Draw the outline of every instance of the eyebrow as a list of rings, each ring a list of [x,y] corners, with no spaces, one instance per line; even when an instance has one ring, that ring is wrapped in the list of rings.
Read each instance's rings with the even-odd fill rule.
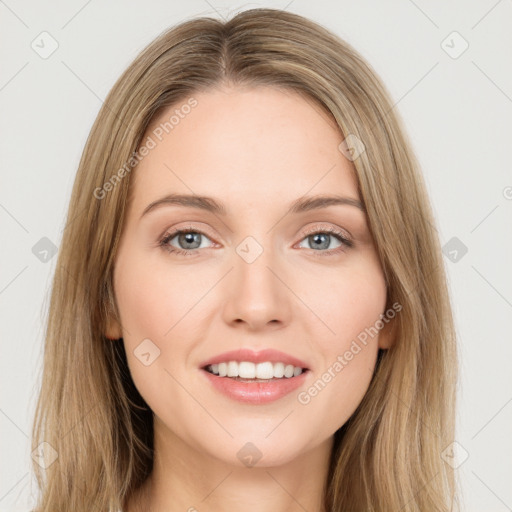
[[[174,205],[195,208],[211,212],[222,216],[226,216],[228,212],[223,203],[211,197],[205,196],[181,194],[169,194],[149,204],[142,213],[141,218],[150,212],[164,206],[170,206]],[[304,196],[294,201],[290,204],[286,213],[290,213],[295,214],[328,207],[335,205],[346,205],[355,207],[365,213],[365,208],[360,201],[352,198],[334,195],[319,195],[315,196]]]

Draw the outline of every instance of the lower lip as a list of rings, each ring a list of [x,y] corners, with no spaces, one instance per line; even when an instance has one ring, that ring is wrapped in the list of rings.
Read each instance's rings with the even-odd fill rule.
[[[226,377],[220,377],[205,370],[201,370],[216,389],[228,397],[240,402],[254,404],[263,404],[272,402],[285,396],[297,389],[304,383],[307,374],[309,370],[303,371],[299,376],[288,378],[284,377],[274,379],[269,382],[242,382]]]

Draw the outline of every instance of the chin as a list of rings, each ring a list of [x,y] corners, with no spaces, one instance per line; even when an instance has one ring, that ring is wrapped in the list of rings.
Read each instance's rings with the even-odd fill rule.
[[[209,452],[216,458],[228,464],[243,468],[249,468],[278,467],[290,463],[307,451],[307,447],[296,439],[291,439],[286,435],[279,435],[274,432],[268,436],[267,428],[262,431],[252,431],[248,428],[246,432],[243,436],[235,436],[221,445],[211,446]]]

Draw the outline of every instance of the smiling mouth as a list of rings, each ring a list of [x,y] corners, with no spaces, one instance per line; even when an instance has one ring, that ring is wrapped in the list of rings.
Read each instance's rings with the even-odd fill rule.
[[[256,363],[245,361],[238,362],[236,361],[228,361],[222,363],[207,365],[202,369],[211,374],[221,378],[227,378],[241,382],[252,383],[292,379],[310,370],[309,369],[291,365],[280,362],[274,363],[270,362]]]

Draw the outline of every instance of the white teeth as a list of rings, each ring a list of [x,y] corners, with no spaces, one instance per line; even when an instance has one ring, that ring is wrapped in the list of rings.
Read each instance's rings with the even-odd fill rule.
[[[285,366],[284,363],[278,362],[273,365],[274,373],[274,377],[277,378],[282,378],[284,375],[284,370]]]
[[[227,365],[227,376],[230,377],[237,377],[238,375],[238,363],[234,361],[230,361]]]
[[[276,363],[266,362],[256,364],[252,362],[242,361],[243,362],[229,361],[207,366],[207,370],[216,375],[223,377],[238,377],[246,379],[262,379],[266,380],[274,378],[280,378],[284,377],[289,378],[300,375],[303,371],[301,367],[295,367],[292,365],[286,365],[281,362]]]
[[[288,378],[292,377],[294,372],[294,368],[293,365],[287,365],[285,368],[284,372],[284,376]]]
[[[255,376],[259,379],[272,379],[274,376],[274,371],[273,364],[269,362],[264,362],[256,364],[256,374]],[[244,363],[240,363],[240,369],[241,369]],[[240,377],[245,377],[241,372],[240,373]]]
[[[238,365],[237,377],[238,376],[242,378],[247,378],[254,379],[256,376],[256,366],[254,363],[250,362],[240,362]]]

